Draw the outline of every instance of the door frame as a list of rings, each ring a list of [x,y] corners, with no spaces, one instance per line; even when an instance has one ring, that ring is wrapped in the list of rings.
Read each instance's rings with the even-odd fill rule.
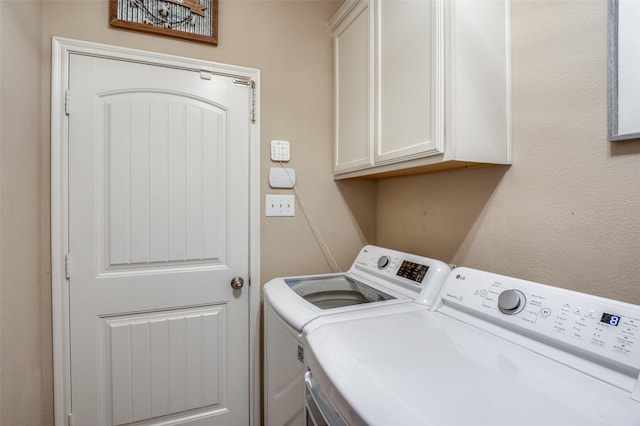
[[[68,122],[66,112],[70,54],[79,54],[135,62],[240,78],[251,83],[253,88],[251,101],[253,122],[250,126],[249,193],[249,282],[247,288],[249,299],[249,417],[251,426],[260,424],[260,289],[260,116],[259,112],[260,98],[260,70],[256,69],[115,46],[57,37],[52,37],[51,119],[51,257],[54,397],[55,426],[66,426],[71,425],[71,386],[69,292],[67,273],[68,267],[68,236],[69,226],[68,203]]]

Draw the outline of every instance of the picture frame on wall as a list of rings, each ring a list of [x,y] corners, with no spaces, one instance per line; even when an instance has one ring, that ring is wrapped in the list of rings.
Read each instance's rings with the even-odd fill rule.
[[[109,0],[109,23],[111,27],[142,32],[209,44],[214,46],[218,45],[218,0]]]
[[[640,53],[640,25],[640,2],[636,0],[609,0],[608,21],[608,140],[612,142],[640,139]]]

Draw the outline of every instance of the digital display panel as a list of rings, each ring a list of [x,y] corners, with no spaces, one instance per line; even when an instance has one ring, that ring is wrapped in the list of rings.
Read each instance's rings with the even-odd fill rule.
[[[607,313],[603,313],[600,322],[608,324],[614,326],[618,326],[620,320],[620,316],[612,314]]]
[[[408,261],[403,261],[396,275],[404,278],[408,279],[417,283],[422,283],[423,280],[429,268],[428,266],[423,265]]]

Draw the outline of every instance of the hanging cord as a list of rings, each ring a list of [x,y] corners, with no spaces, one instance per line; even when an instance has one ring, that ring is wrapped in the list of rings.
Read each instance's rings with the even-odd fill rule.
[[[328,246],[324,240],[319,230],[313,221],[310,215],[306,210],[303,199],[295,184],[292,189],[297,199],[299,205],[322,251],[328,264],[333,272],[342,272],[335,259],[332,255]],[[279,163],[284,170],[291,182],[293,182],[293,179],[289,172],[281,160]]]

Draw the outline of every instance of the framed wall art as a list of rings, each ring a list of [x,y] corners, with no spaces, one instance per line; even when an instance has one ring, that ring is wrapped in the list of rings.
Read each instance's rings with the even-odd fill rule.
[[[640,139],[640,0],[609,0],[608,50],[609,48],[608,75],[608,141],[620,141],[632,139]]]
[[[210,44],[216,46],[218,42],[218,0],[110,0],[109,22],[111,27],[138,31]]]

